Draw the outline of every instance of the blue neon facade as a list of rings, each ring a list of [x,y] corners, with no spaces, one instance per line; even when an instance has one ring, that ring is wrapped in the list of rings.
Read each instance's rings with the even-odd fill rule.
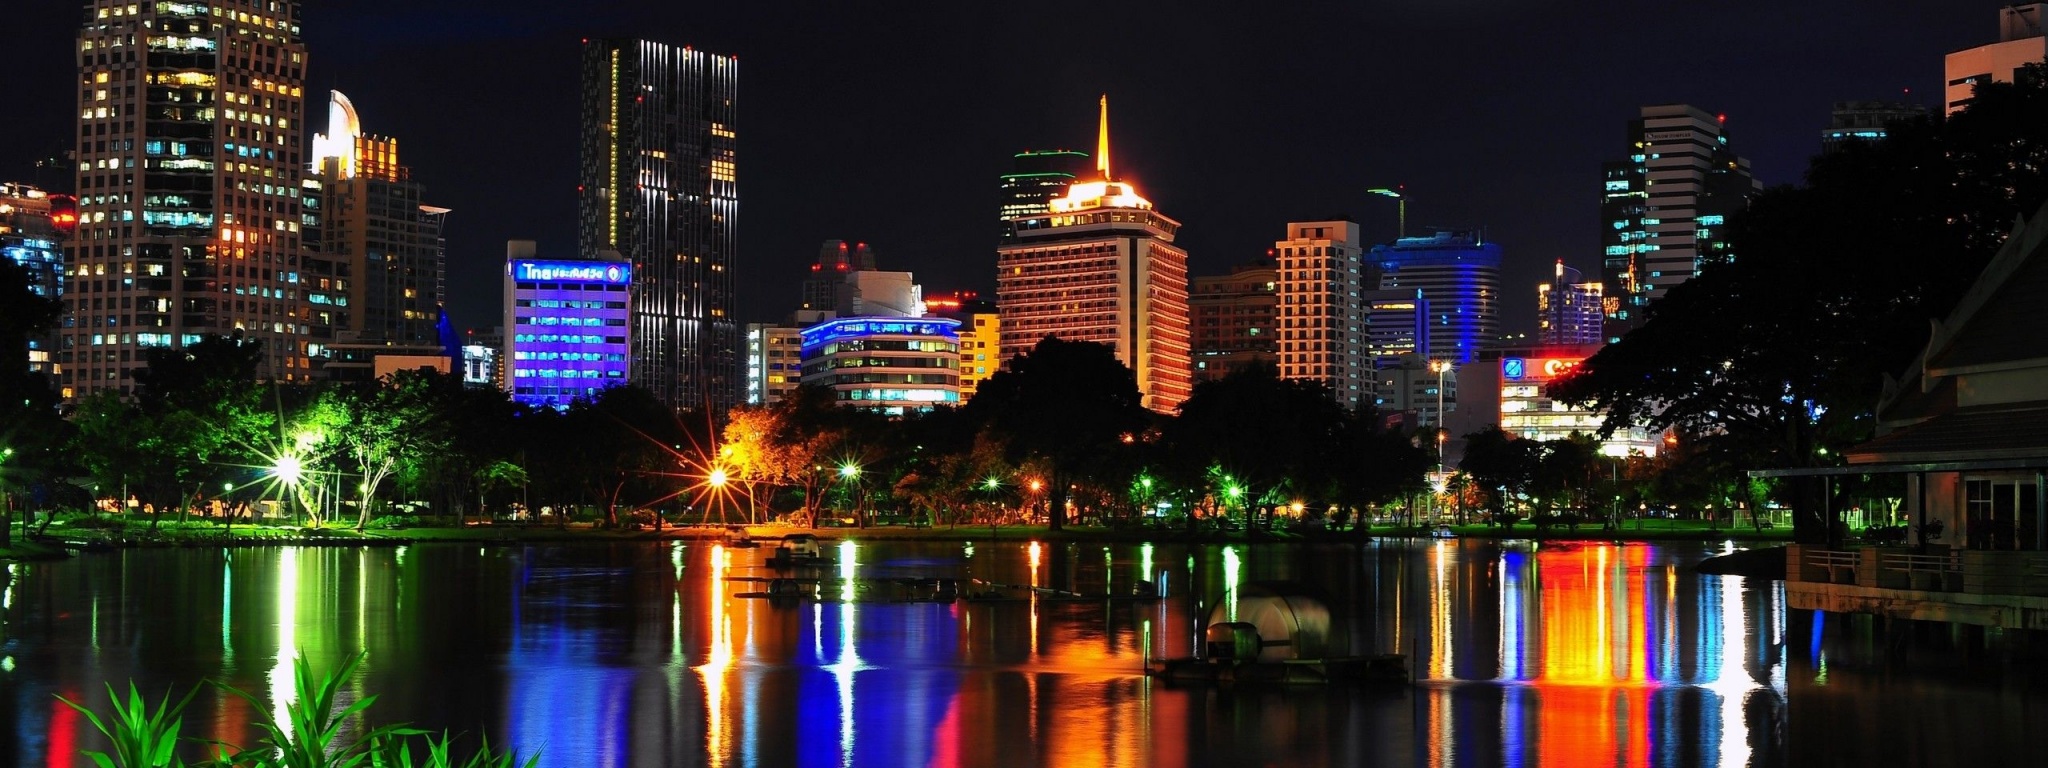
[[[504,383],[517,403],[563,409],[576,399],[592,397],[605,388],[626,383],[630,366],[630,300],[633,268],[626,262],[512,259],[507,262]]]
[[[801,330],[802,383],[830,388],[841,405],[895,415],[959,404],[959,321],[948,318],[839,318]]]
[[[1402,238],[1391,245],[1375,246],[1372,257],[1382,268],[1381,290],[1417,291],[1427,307],[1426,355],[1432,360],[1448,360],[1459,366],[1473,361],[1482,346],[1500,337],[1498,314],[1502,252],[1498,244],[1485,241],[1477,232],[1439,232],[1431,236]]]

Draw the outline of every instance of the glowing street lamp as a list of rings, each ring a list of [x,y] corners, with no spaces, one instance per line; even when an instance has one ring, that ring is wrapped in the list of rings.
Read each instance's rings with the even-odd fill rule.
[[[838,474],[841,478],[850,479],[857,478],[861,473],[861,469],[858,465],[851,463],[844,463],[838,469]]]
[[[288,486],[296,486],[303,476],[304,468],[301,459],[292,455],[277,457],[272,468],[272,475]]]
[[[1034,478],[1028,482],[1029,489],[1034,493],[1041,491],[1043,487],[1043,484],[1041,480]]]
[[[726,471],[722,468],[714,468],[707,478],[708,485],[715,489],[723,488],[728,483],[728,476]]]

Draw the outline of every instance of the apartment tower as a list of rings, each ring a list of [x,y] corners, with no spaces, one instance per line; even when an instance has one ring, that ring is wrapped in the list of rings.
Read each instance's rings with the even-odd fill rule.
[[[300,38],[299,3],[292,0],[138,3],[95,0],[88,4],[77,46],[79,100],[77,184],[80,224],[67,246],[66,319],[60,331],[57,354],[64,396],[74,399],[107,389],[126,393],[149,348],[179,348],[210,334],[241,334],[262,344],[265,378],[302,382],[312,375],[306,342],[309,321],[300,303],[300,192],[305,49]]]
[[[644,387],[673,409],[704,409],[719,415],[738,401],[744,382],[739,368],[743,347],[734,307],[737,216],[736,139],[737,63],[734,58],[637,39],[586,39],[582,59],[582,138],[580,196],[580,252],[584,259],[615,251],[631,263],[634,283],[630,383]]]

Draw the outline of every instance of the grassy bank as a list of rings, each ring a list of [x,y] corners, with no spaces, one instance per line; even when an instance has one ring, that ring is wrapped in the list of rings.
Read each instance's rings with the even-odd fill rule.
[[[633,530],[600,528],[583,522],[560,526],[491,524],[434,526],[428,525],[358,531],[346,526],[314,528],[242,524],[228,527],[212,521],[165,522],[153,528],[146,521],[99,519],[88,526],[52,525],[44,543],[19,542],[14,549],[25,549],[23,556],[61,554],[61,547],[80,549],[216,546],[389,546],[424,542],[512,543],[692,540],[724,540],[730,533],[723,526],[691,526]],[[794,533],[811,533],[828,540],[903,541],[1074,541],[1105,542],[1190,541],[1229,543],[1268,542],[1349,542],[1371,537],[1425,537],[1432,529],[1425,526],[1375,526],[1366,531],[1343,530],[1201,531],[1191,534],[1179,528],[1118,527],[1071,525],[1057,532],[1042,525],[983,526],[979,525],[915,527],[897,526],[803,528],[780,525],[749,526],[748,531],[756,538],[771,539]],[[1505,529],[1488,525],[1450,526],[1459,538],[1613,541],[1738,541],[1773,542],[1789,540],[1790,530],[1718,526],[1695,521],[1643,520],[1612,531],[1584,524],[1574,530],[1560,526],[1541,531],[1526,523]]]

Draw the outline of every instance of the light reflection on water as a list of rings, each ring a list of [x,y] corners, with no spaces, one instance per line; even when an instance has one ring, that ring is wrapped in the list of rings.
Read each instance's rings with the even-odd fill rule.
[[[1787,696],[1812,695],[1821,649],[1801,641],[1788,661],[1782,588],[1689,572],[1706,548],[1426,541],[1356,547],[1121,545],[1037,543],[845,543],[828,551],[837,564],[807,571],[822,599],[788,603],[737,596],[765,591],[769,550],[680,543],[489,548],[419,545],[404,550],[133,551],[15,569],[0,652],[17,664],[0,687],[0,763],[68,765],[78,749],[103,747],[53,700],[133,678],[149,692],[221,678],[278,705],[289,698],[294,648],[324,669],[360,648],[370,652],[349,696],[379,694],[376,716],[436,731],[483,732],[559,766],[1348,764],[1375,760],[1430,765],[1780,765],[1800,740],[1841,738],[1788,713]],[[1174,687],[1138,674],[1146,650],[1180,656],[1199,644],[1199,618],[1242,583],[1299,580],[1329,595],[1337,647],[1410,653],[1415,687],[1265,690]],[[1000,602],[910,602],[916,591],[896,580],[936,576],[1037,587]],[[202,690],[187,721],[207,738],[249,743],[247,705]],[[1876,739],[1893,720],[1853,715],[1903,706],[1881,698],[1854,707],[1829,698],[1831,729],[1864,727]],[[1159,602],[1058,600],[1057,593],[1127,595],[1137,579],[1169,585],[1172,598]],[[1838,664],[1824,680],[1835,694],[1881,678]],[[2023,694],[1997,706],[2035,712],[2041,697]],[[1962,684],[1936,680],[1933,691],[1963,701]]]

